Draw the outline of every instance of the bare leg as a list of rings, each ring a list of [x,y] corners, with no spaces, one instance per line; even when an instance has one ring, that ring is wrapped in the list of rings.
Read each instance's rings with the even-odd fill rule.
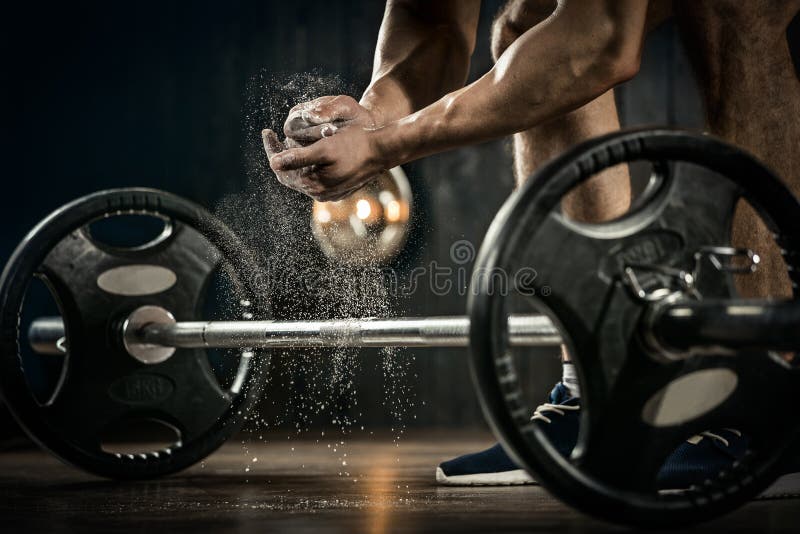
[[[542,125],[514,135],[514,169],[517,185],[521,186],[541,165],[578,143],[620,128],[613,91],[609,91],[597,99],[574,111]],[[573,218],[584,221],[601,221],[611,219],[624,213],[630,205],[630,182],[627,167],[617,166],[591,179],[571,193],[564,201],[562,207]],[[493,24],[492,35],[492,53],[495,61],[511,43],[523,33],[549,16],[556,7],[556,2],[549,0],[511,0],[501,11]],[[568,355],[562,346],[562,360],[569,361]]]
[[[692,0],[679,0],[674,7],[691,56],[694,61],[705,99],[708,124],[713,133],[753,153],[779,174],[795,195],[800,195],[800,120],[800,83],[792,63],[786,38],[786,28],[800,9],[800,0],[779,1],[763,0],[710,0],[699,2]],[[738,278],[737,285],[742,295],[780,297],[791,295],[791,287],[780,252],[770,233],[748,204],[738,206],[732,230],[733,244],[757,250],[763,258],[761,268],[755,274]]]
[[[619,129],[620,127],[613,91],[609,91],[595,100],[576,110],[542,125],[514,135],[514,170],[518,187],[522,185],[541,165],[578,143]],[[612,219],[626,212],[632,199],[628,166],[616,166],[590,179],[570,193],[563,201],[562,208],[572,218],[588,222],[599,222]],[[520,35],[549,16],[557,6],[554,0],[510,0],[503,8],[493,24],[492,39],[492,52],[495,59]],[[671,1],[653,1],[649,4],[648,21],[648,31],[656,27],[671,15]],[[569,356],[562,346],[562,359],[569,362]]]
[[[530,175],[544,163],[579,142],[619,129],[619,122],[613,92],[609,91],[601,97],[570,113],[534,128],[514,135],[514,168],[517,184],[521,185]],[[563,208],[575,219],[596,221],[607,220],[626,212],[630,202],[630,183],[627,168],[617,167],[591,180],[571,193],[565,200]],[[511,0],[502,10],[494,22],[492,36],[492,52],[495,59],[520,35],[549,16],[557,6],[554,0]]]

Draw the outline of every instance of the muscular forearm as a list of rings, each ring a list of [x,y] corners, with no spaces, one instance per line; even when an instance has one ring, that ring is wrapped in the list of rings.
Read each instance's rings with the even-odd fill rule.
[[[380,152],[391,166],[456,147],[501,137],[530,128],[583,105],[632,75],[636,71],[644,24],[646,2],[621,0],[618,4],[596,4],[600,9],[596,14],[586,7],[590,3],[565,4],[553,17],[527,32],[505,51],[492,70],[474,83],[447,95],[422,110],[387,124],[375,132]],[[628,10],[622,16],[618,9]]]
[[[469,60],[475,45],[475,33],[479,8],[479,0],[440,0],[433,3],[416,0],[394,0],[387,3],[386,13],[380,31],[376,52],[372,80],[361,100],[361,104],[372,112],[377,126],[408,115],[428,105],[447,93],[464,86],[469,67]]]
[[[378,56],[375,80],[364,99],[389,122],[375,121],[372,113],[348,97],[330,97],[312,108],[296,110],[315,116],[309,128],[316,136],[305,135],[312,142],[298,147],[281,147],[274,133],[268,130],[263,134],[272,169],[285,183],[319,200],[336,200],[352,193],[386,169],[436,152],[504,136],[536,126],[583,105],[632,75],[637,70],[647,5],[645,0],[560,0],[559,8],[543,23],[527,31],[505,51],[493,69],[473,84],[450,93],[420,110],[398,118],[428,101],[465,76],[466,65],[450,70],[434,67],[432,57],[442,58],[444,47],[432,52],[423,45],[432,33],[423,38],[411,26],[405,29],[418,37],[413,46],[395,50],[385,42]],[[450,4],[448,0],[424,2],[429,7]],[[406,38],[398,29],[391,35],[401,40]],[[451,0],[458,5],[465,5],[469,0]]]

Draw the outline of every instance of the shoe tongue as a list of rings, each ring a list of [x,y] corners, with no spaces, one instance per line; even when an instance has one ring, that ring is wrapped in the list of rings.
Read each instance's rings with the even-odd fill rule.
[[[560,382],[556,384],[556,385],[551,392],[549,402],[552,404],[562,404],[571,398],[571,395],[568,388]]]

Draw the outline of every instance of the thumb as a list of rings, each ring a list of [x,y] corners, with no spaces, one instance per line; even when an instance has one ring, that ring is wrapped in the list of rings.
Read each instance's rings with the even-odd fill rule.
[[[262,131],[262,139],[264,147],[269,159],[273,159],[273,156],[285,150],[285,148],[278,138],[275,132],[270,129],[266,129]]]
[[[299,169],[313,165],[326,164],[330,162],[321,143],[315,143],[308,146],[288,149],[270,158],[270,164],[274,171],[286,171]]]

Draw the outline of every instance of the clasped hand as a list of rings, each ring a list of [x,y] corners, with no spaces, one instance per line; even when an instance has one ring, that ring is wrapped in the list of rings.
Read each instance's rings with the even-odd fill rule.
[[[268,129],[262,130],[262,138],[270,165],[280,183],[305,194],[319,201],[335,201],[347,196],[365,185],[386,168],[385,159],[381,155],[375,138],[376,124],[372,113],[348,95],[321,97],[311,101],[299,104],[290,110],[284,126],[285,141],[281,142],[274,131]]]

